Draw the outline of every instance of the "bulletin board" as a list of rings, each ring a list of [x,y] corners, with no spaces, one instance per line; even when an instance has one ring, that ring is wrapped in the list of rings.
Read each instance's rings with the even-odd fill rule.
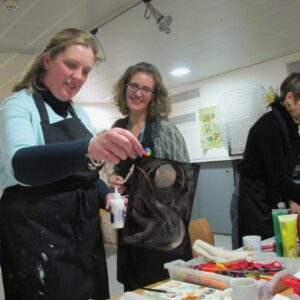
[[[268,111],[268,105],[266,98],[267,91],[260,83],[246,87],[232,90],[226,92],[220,104],[217,109],[215,122],[220,131],[222,139],[226,148],[227,148],[230,156],[243,154],[249,130],[259,117]]]

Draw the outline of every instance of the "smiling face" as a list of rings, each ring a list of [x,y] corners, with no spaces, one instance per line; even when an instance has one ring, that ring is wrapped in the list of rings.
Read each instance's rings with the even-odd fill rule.
[[[42,81],[46,87],[47,86],[54,96],[60,100],[65,101],[71,99],[80,89],[86,80],[94,64],[94,54],[91,48],[80,44],[75,44],[68,47],[63,51],[58,53],[55,57],[51,57],[49,52],[45,53],[43,60],[45,71]]]
[[[147,95],[143,94],[142,90],[141,89],[149,90],[149,89],[153,91],[155,87],[155,82],[152,76],[146,73],[142,72],[136,72],[132,77],[128,84],[126,92],[126,104],[128,109],[130,113],[142,112],[146,113],[150,102],[153,98],[153,93],[151,93]],[[135,86],[140,88],[136,91],[131,88],[130,85],[131,85]]]

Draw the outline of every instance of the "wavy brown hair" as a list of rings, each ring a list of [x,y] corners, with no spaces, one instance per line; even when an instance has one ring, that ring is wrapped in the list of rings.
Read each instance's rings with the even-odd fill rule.
[[[147,118],[149,120],[159,116],[163,117],[167,117],[171,111],[171,100],[169,96],[161,75],[157,67],[149,63],[145,62],[141,62],[134,65],[130,66],[116,83],[113,88],[113,101],[123,115],[128,115],[129,111],[126,105],[126,86],[130,81],[133,76],[138,72],[146,73],[151,76],[154,80],[155,84],[153,94],[153,99],[149,102]]]
[[[35,56],[33,60],[25,71],[21,78],[12,88],[12,92],[18,91],[22,89],[26,89],[31,92],[41,90],[40,81],[43,76],[45,71],[43,63],[43,57],[46,52],[49,52],[52,59],[56,57],[60,53],[66,50],[70,46],[76,44],[80,44],[92,49],[94,54],[94,58],[95,62],[100,62],[103,60],[103,56],[100,53],[101,46],[99,42],[96,37],[87,31],[81,29],[73,28],[67,28],[55,34],[51,39],[49,43],[43,52]]]

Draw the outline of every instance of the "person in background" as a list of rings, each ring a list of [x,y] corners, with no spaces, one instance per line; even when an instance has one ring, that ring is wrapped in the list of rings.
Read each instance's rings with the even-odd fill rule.
[[[141,62],[129,67],[117,82],[113,88],[114,102],[120,111],[125,117],[116,121],[112,127],[115,128],[123,128],[128,130],[136,136],[144,148],[150,148],[152,152],[151,157],[169,159],[184,162],[189,162],[189,157],[184,139],[174,124],[167,118],[171,110],[171,101],[158,69],[153,65],[146,62]],[[189,260],[192,256],[188,234],[185,240],[185,251],[184,255],[179,255],[172,251],[168,252],[150,250],[128,245],[122,244],[119,238],[117,260],[117,273],[118,281],[124,284],[125,291],[132,290],[148,285],[168,277],[168,272],[164,268],[164,263],[178,259]],[[124,180],[129,172],[133,168],[134,160],[129,158],[115,166],[114,173],[110,179],[110,185],[113,186],[117,185],[120,191],[128,194],[130,187],[127,182],[124,186]]]
[[[232,234],[232,240],[234,249],[242,246],[242,237],[246,235],[259,235],[264,239],[268,238],[274,235],[272,219],[272,209],[277,208],[277,204],[283,201],[290,204],[293,212],[300,212],[299,206],[300,200],[300,186],[290,179],[299,157],[300,151],[300,142],[298,130],[298,125],[300,121],[300,73],[291,73],[282,83],[280,89],[280,96],[276,95],[273,103],[271,103],[271,111],[263,115],[252,127],[249,132],[243,158],[237,167],[240,174],[239,183],[236,187],[231,204]]]
[[[134,158],[143,154],[143,148],[136,138],[129,132],[118,127],[93,138],[91,125],[83,109],[72,103],[72,99],[83,85],[95,63],[101,60],[97,39],[87,31],[70,27],[54,35],[43,52],[37,56],[22,78],[12,89],[12,94],[0,104],[0,188],[4,190],[0,203],[0,229],[2,260],[2,273],[6,300],[26,299],[69,300],[95,299],[100,300],[109,298],[109,293],[106,261],[100,227],[98,189],[105,199],[110,191],[99,179],[100,160],[105,160],[115,164],[129,157]]]

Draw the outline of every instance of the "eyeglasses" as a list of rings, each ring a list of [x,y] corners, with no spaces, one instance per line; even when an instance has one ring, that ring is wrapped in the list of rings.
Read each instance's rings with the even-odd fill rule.
[[[140,89],[141,91],[144,96],[148,96],[152,94],[153,93],[153,89],[150,88],[146,86],[141,87],[140,88],[138,84],[134,83],[127,83],[126,85],[131,91],[135,93],[139,91]]]

